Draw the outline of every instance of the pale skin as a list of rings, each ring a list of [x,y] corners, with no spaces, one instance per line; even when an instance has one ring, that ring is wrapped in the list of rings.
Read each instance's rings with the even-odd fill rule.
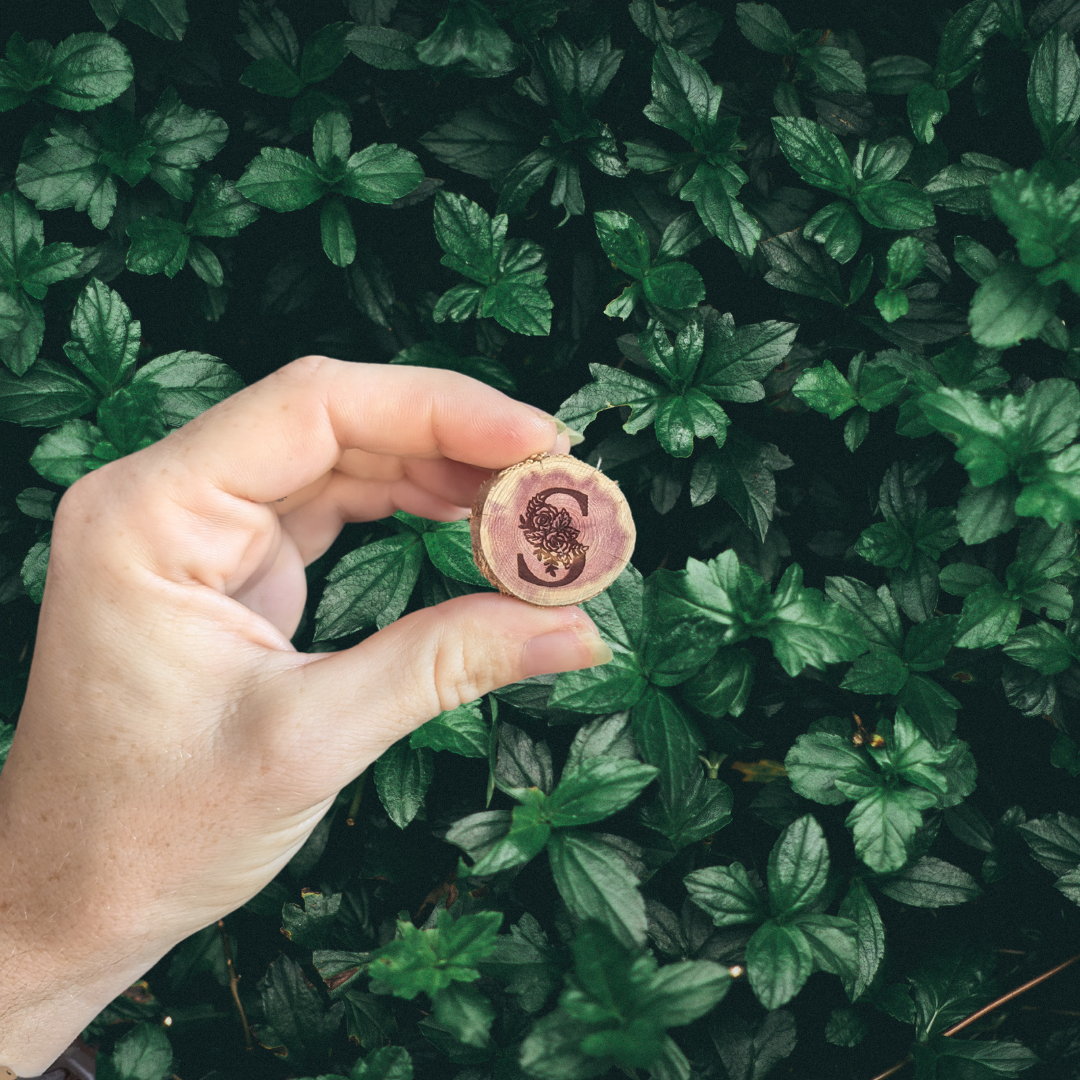
[[[350,649],[327,654],[300,654],[291,643],[307,599],[304,567],[329,549],[344,523],[382,519],[400,509],[432,520],[463,520],[484,478],[537,452],[566,453],[570,443],[546,414],[455,372],[304,357],[227,399],[153,445],[76,481],[59,502],[28,690],[8,760],[0,775],[0,1062],[25,1077],[43,1073],[95,1015],[179,942],[249,901],[289,862],[343,789],[393,743],[435,715],[530,675],[593,666],[612,657],[587,616],[577,607],[541,608],[496,593],[469,595],[409,614]]]

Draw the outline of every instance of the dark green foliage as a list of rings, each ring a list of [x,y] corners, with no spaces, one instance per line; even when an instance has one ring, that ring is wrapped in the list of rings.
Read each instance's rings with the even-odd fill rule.
[[[915,1080],[1077,1075],[1076,966],[953,1035],[952,1026],[1080,949],[1080,624],[1074,603],[1080,584],[1080,64],[1075,3],[1004,0],[865,5],[631,0],[85,0],[36,6],[11,2],[0,11],[0,429],[5,437],[0,505],[0,766],[7,757],[25,688],[59,496],[82,475],[156,441],[301,354],[457,371],[556,414],[576,433],[573,451],[620,483],[638,527],[632,563],[605,593],[583,604],[615,655],[599,668],[529,679],[441,713],[407,735],[345,789],[279,877],[242,908],[180,944],[86,1029],[105,1080],[478,1080],[871,1078],[910,1055]],[[293,644],[302,652],[343,650],[412,611],[491,587],[473,563],[468,522],[435,522],[402,511],[350,527],[307,571],[309,602]]]

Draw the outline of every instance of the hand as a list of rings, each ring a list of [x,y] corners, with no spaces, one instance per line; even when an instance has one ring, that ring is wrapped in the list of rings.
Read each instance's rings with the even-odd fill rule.
[[[587,616],[576,607],[541,609],[498,594],[473,594],[410,614],[348,650],[302,655],[291,644],[307,597],[304,567],[329,549],[344,523],[384,518],[399,509],[430,519],[462,520],[487,475],[540,451],[566,452],[569,444],[551,418],[473,379],[448,371],[304,357],[229,398],[152,446],[90,473],[72,486],[59,503],[27,694],[0,787],[0,1061],[24,1077],[42,1073],[94,1016],[180,941],[247,902],[287,864],[343,789],[395,741],[435,715],[530,675],[591,666],[611,658]]]

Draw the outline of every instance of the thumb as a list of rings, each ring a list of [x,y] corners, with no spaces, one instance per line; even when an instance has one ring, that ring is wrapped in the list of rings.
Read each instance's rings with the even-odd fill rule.
[[[317,790],[310,793],[320,799],[338,792],[392,745],[432,717],[527,677],[596,666],[612,660],[612,653],[585,612],[576,607],[540,608],[501,594],[470,594],[413,612],[351,648],[335,653],[311,656],[274,683],[266,712],[282,721],[281,733],[291,745],[281,747],[283,767],[289,768],[290,784],[298,782],[296,766],[303,761],[305,777]]]

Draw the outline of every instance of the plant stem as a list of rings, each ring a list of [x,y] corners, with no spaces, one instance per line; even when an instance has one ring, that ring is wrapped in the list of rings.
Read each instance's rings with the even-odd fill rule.
[[[364,790],[367,771],[360,775],[357,781],[357,785],[351,802],[346,820],[346,825],[351,827],[355,825],[355,818],[358,813]]]
[[[1080,959],[1080,952],[995,1000],[942,1033],[942,1037],[950,1037],[992,1012],[1004,1004],[1060,972]],[[910,1054],[883,1073],[876,1075],[872,1080],[884,1080],[898,1072],[913,1060]]]
[[[224,920],[218,920],[217,924],[222,937],[227,966],[229,973],[230,990],[238,1011],[244,1032],[246,1049],[250,1051],[253,1047],[250,1030],[246,1018],[242,1004],[239,997],[237,988],[238,980],[233,963],[229,941],[225,927]]]

